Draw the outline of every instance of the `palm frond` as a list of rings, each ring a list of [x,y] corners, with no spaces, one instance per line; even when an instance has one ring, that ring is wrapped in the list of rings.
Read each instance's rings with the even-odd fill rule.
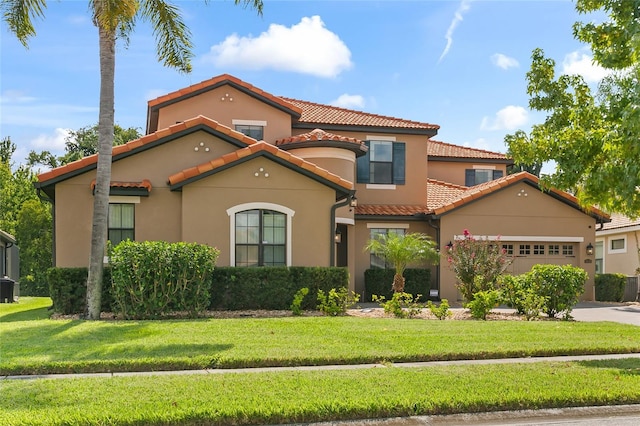
[[[32,20],[35,18],[42,18],[44,15],[44,9],[47,7],[46,0],[1,0],[0,5],[4,21],[8,24],[10,31],[15,34],[19,41],[26,47],[28,47],[28,39],[36,34]]]

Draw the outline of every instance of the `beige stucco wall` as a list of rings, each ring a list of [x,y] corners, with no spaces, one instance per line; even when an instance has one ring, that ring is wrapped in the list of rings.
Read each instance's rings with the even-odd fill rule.
[[[428,160],[429,178],[464,186],[465,184],[465,169],[484,169],[501,170],[504,177],[506,174],[506,165],[504,164],[494,163],[462,162],[438,161]]]
[[[638,253],[640,237],[640,229],[636,229],[630,230],[623,228],[623,229],[600,232],[596,241],[603,241],[603,273],[621,273],[629,276],[636,275],[636,268],[640,267],[640,261]],[[625,250],[612,250],[611,245],[611,241],[618,239],[625,239]]]
[[[436,236],[436,231],[427,222],[421,221],[403,221],[400,219],[393,221],[382,219],[368,219],[366,220],[357,220],[355,228],[355,246],[353,250],[355,258],[355,274],[354,278],[355,284],[355,291],[363,297],[365,289],[364,274],[366,270],[370,268],[370,253],[363,250],[370,238],[370,228],[401,228],[405,229],[405,233],[423,233],[429,235],[435,242]],[[422,263],[418,263],[408,266],[411,267],[424,268],[431,267],[432,271],[432,281],[434,280],[435,268],[428,264]]]
[[[595,245],[595,219],[580,211],[575,209],[528,185],[520,183],[486,196],[480,200],[469,204],[441,217],[441,239],[443,246],[467,229],[475,236],[501,236],[501,242],[507,243],[507,239],[514,237],[518,241],[537,241],[530,244],[552,242],[558,244],[576,237],[583,241],[573,243],[575,257],[556,260],[560,264],[574,264],[586,270],[589,277],[582,300],[594,300],[594,277],[595,269],[594,256],[586,256],[586,246],[590,243]],[[441,269],[441,297],[451,300],[459,300],[459,295],[455,286],[456,280],[447,263],[444,250]],[[530,256],[531,264],[538,263],[534,256]],[[539,242],[535,238],[549,237]]]
[[[277,139],[291,136],[291,115],[264,103],[230,86],[223,86],[163,107],[159,110],[158,129],[162,129],[179,122],[202,115],[212,119],[234,130],[233,120],[249,120],[266,121],[267,123],[264,129],[264,140],[272,144]]]
[[[335,199],[335,191],[315,181],[265,158],[256,158],[240,165],[193,183],[184,187],[182,193],[182,208],[183,214],[181,222],[183,240],[212,245],[221,250],[218,265],[225,266],[230,264],[230,220],[227,209],[246,203],[273,203],[295,211],[292,221],[292,266],[329,266],[330,242],[333,234],[330,225],[330,209]],[[258,178],[254,175],[261,167],[263,171]],[[264,173],[270,174],[265,178]]]

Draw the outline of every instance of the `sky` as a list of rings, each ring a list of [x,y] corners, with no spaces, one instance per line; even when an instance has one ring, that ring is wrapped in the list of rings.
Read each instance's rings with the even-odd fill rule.
[[[193,71],[188,75],[162,66],[156,59],[156,45],[150,25],[142,21],[137,24],[127,44],[119,41],[116,54],[115,115],[117,125],[145,130],[148,100],[224,73],[231,74],[272,94],[440,125],[436,140],[505,153],[504,136],[520,129],[528,131],[532,125],[543,121],[545,115],[529,110],[525,84],[532,50],[538,47],[556,61],[558,73],[580,74],[594,86],[605,72],[592,64],[589,48],[572,38],[572,24],[577,21],[591,21],[598,17],[577,14],[572,1],[424,0],[333,0],[265,0],[262,17],[253,10],[233,5],[233,0],[191,1],[174,0],[191,32],[194,46]],[[35,20],[36,35],[26,49],[9,30],[5,22],[0,23],[0,138],[10,137],[17,147],[13,163],[21,164],[30,150],[63,153],[67,132],[98,123],[99,65],[97,29],[92,25],[87,0],[49,1],[43,17]]]

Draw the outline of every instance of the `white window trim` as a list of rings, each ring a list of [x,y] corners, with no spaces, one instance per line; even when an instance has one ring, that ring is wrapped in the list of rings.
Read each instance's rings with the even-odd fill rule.
[[[496,170],[496,166],[486,165],[474,165],[473,164],[472,169],[477,170]]]
[[[396,189],[396,185],[394,184],[366,184],[366,189],[383,190],[394,190]]]
[[[242,125],[259,126],[266,127],[267,125],[267,121],[261,120],[252,120],[236,119],[232,119],[232,124],[235,125]]]
[[[627,253],[627,236],[625,235],[618,235],[616,236],[608,237],[607,240],[607,253],[610,254],[622,254]],[[611,246],[611,242],[614,240],[620,240],[621,238],[624,242],[624,248],[622,249],[612,249]]]
[[[409,229],[410,225],[407,223],[367,223],[367,229]]]
[[[389,136],[371,135],[366,135],[366,139],[364,140],[371,141],[396,141],[396,137],[394,136]]]
[[[140,196],[109,196],[109,204],[138,204],[142,201]]]
[[[230,219],[230,266],[235,266],[235,229],[236,225],[235,221],[236,213],[247,210],[271,210],[286,214],[287,218],[286,229],[286,266],[292,266],[292,219],[295,214],[295,211],[287,207],[276,204],[264,202],[251,202],[237,205],[226,210],[227,213]]]

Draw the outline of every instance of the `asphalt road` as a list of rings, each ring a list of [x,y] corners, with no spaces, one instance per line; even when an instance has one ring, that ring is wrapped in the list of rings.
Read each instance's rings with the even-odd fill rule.
[[[581,302],[572,310],[572,315],[576,321],[594,322],[601,321],[610,321],[635,325],[640,326],[640,304],[602,303],[604,302]]]

